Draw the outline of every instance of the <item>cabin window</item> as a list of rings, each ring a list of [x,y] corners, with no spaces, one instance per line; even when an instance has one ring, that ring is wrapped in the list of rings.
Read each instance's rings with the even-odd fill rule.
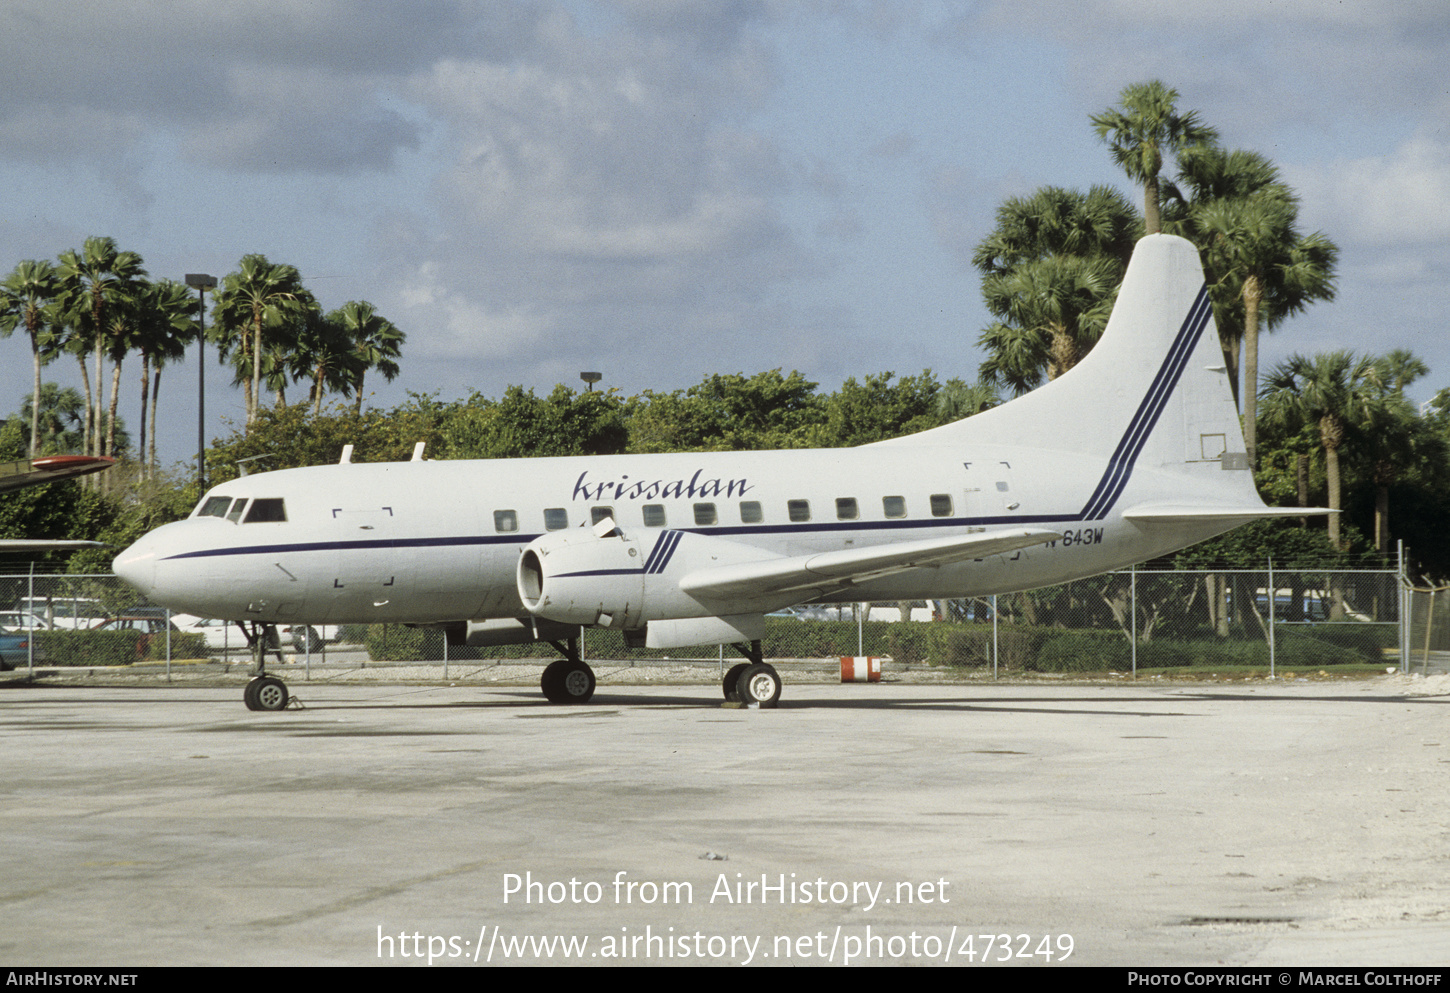
[[[500,533],[513,533],[518,531],[518,522],[516,510],[494,510],[494,521],[496,531]]]
[[[551,531],[564,529],[568,527],[568,516],[566,508],[549,508],[544,510],[544,521],[546,530]]]
[[[952,500],[950,494],[933,494],[930,498],[930,506],[932,515],[936,517],[947,517],[952,516],[953,510]]]
[[[859,514],[857,500],[854,498],[837,498],[835,502],[836,506],[836,512],[838,520],[858,520]]]
[[[788,500],[788,517],[791,522],[805,522],[811,519],[809,500]]]
[[[230,509],[226,516],[227,520],[233,523],[237,523],[241,518],[243,510],[247,501],[246,498],[237,498],[232,504]]]
[[[666,514],[664,505],[652,504],[645,504],[643,508],[643,524],[647,527],[666,527]]]
[[[591,524],[597,524],[604,520],[614,518],[612,507],[606,506],[596,506],[591,508],[590,512],[591,516]]]
[[[712,503],[695,503],[693,507],[695,524],[701,526],[713,525],[717,523],[716,505]]]
[[[196,513],[196,517],[210,517],[225,518],[232,499],[226,496],[214,496],[208,498],[201,504]]]
[[[756,501],[742,501],[739,506],[741,521],[747,524],[756,524],[763,522],[763,511],[760,502]]]
[[[903,496],[884,496],[883,501],[883,511],[886,518],[891,519],[900,519],[907,517],[906,503]]]
[[[284,502],[281,498],[260,498],[252,501],[245,518],[245,523],[269,522],[274,523],[287,521]]]

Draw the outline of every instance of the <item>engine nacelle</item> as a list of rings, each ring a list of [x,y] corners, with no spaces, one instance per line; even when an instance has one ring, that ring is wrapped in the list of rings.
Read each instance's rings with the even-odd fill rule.
[[[536,616],[563,623],[616,628],[636,628],[642,624],[645,572],[638,541],[627,538],[614,528],[604,536],[583,528],[546,534],[527,545],[520,556],[516,575],[519,595],[526,609]]]
[[[675,530],[622,530],[608,520],[594,526],[553,532],[531,541],[522,551],[516,570],[517,591],[524,606],[534,617],[566,624],[638,630],[651,623],[652,639],[669,638],[669,646],[706,643],[718,633],[720,640],[739,640],[739,628],[728,625],[707,630],[699,626],[659,625],[654,622],[753,614],[790,603],[787,596],[774,605],[728,601],[707,603],[680,589],[680,579],[694,570],[760,560],[761,550],[722,538]],[[698,637],[704,641],[679,640]]]

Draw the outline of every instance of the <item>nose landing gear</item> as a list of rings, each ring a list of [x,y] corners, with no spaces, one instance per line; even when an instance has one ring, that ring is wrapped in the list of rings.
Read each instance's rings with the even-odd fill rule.
[[[280,662],[281,655],[274,626],[255,622],[242,625],[256,660],[256,670],[254,678],[250,680],[244,690],[244,703],[250,711],[280,711],[286,708],[291,698],[284,681],[265,674],[265,656],[269,647],[276,648]]]

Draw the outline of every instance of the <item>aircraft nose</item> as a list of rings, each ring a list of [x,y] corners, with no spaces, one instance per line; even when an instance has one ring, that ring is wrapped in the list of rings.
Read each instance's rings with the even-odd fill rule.
[[[113,561],[113,571],[126,582],[148,596],[153,593],[156,583],[156,567],[157,557],[155,543],[151,536],[146,535],[120,553]]]

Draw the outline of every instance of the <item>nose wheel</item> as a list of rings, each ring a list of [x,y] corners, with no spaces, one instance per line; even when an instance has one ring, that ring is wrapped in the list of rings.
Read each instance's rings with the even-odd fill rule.
[[[244,703],[250,711],[281,711],[287,707],[290,697],[285,683],[279,679],[265,674],[265,657],[267,649],[276,645],[276,627],[256,622],[239,622],[247,636],[256,661],[256,676],[248,682],[244,692]]]
[[[285,709],[289,700],[289,693],[283,680],[268,676],[260,676],[250,680],[244,691],[244,702],[249,710],[258,711],[279,711]]]

